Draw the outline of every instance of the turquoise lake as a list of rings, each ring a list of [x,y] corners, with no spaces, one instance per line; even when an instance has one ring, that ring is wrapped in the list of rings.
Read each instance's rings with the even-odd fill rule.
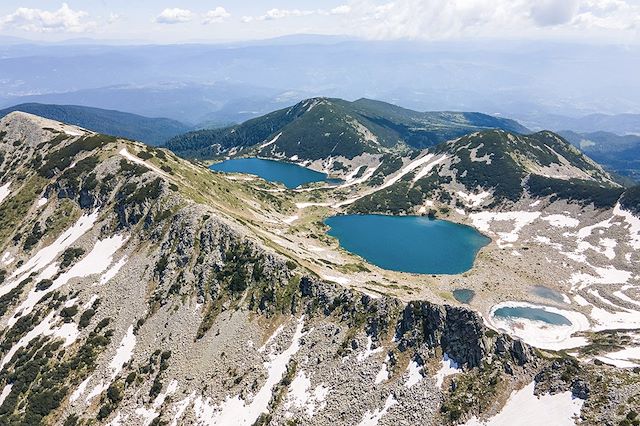
[[[539,308],[527,307],[501,307],[492,314],[496,317],[509,318],[523,318],[535,321],[541,321],[553,325],[571,325],[572,323],[565,317],[559,314],[547,311]]]
[[[288,188],[295,188],[301,185],[314,182],[320,182],[324,181],[335,182],[335,180],[328,179],[326,174],[315,171],[292,163],[254,158],[241,158],[227,160],[211,165],[209,169],[220,172],[244,173],[256,175],[268,181],[282,183]]]
[[[330,217],[324,221],[331,228],[327,233],[337,238],[343,248],[384,269],[411,273],[432,274],[459,274],[471,269],[478,251],[490,242],[489,238],[481,234],[473,228],[448,221],[412,216],[356,215]]]

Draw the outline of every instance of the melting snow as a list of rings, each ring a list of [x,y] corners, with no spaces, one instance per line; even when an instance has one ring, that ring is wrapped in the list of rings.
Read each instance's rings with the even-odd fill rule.
[[[365,360],[370,356],[374,354],[382,351],[383,350],[382,346],[375,349],[372,349],[373,342],[371,336],[367,336],[367,346],[364,351],[358,354],[356,359],[360,362],[361,362]]]
[[[387,363],[388,363],[390,359],[388,355],[387,356],[382,365],[380,370],[377,374],[374,383],[377,384],[381,383],[384,381],[388,380],[389,376],[389,372],[387,368]]]
[[[311,381],[306,375],[304,371],[300,371],[291,383],[289,387],[289,391],[287,397],[287,401],[285,404],[286,411],[292,407],[302,408],[306,408],[306,413],[308,417],[313,417],[313,416],[317,410],[322,410],[326,405],[325,400],[330,390],[322,385],[318,385],[311,394],[309,390],[311,386]]]
[[[419,383],[423,378],[421,373],[422,367],[418,365],[419,364],[412,359],[409,364],[407,369],[408,373],[408,378],[404,385],[409,388]]]
[[[572,228],[576,227],[581,223],[577,219],[567,216],[559,214],[554,214],[552,215],[545,216],[540,219],[547,221],[551,226],[556,227],[568,227]]]
[[[13,386],[13,384],[7,384],[5,386],[0,394],[0,406],[1,406],[6,398],[10,393]]]
[[[367,410],[358,426],[377,426],[382,417],[386,414],[391,407],[397,404],[397,401],[394,396],[390,394],[387,398],[385,402],[384,407],[380,410],[376,410],[372,413],[371,411]]]
[[[560,350],[578,347],[587,344],[587,340],[582,337],[571,337],[575,333],[581,331],[588,330],[590,326],[588,319],[582,314],[574,311],[563,310],[548,306],[535,305],[523,302],[505,302],[492,306],[489,316],[489,321],[494,327],[519,338],[531,345],[543,349]],[[527,307],[542,310],[561,315],[569,321],[572,325],[554,325],[546,322],[514,317],[497,317],[493,314],[501,307]]]
[[[270,353],[270,360],[263,365],[267,371],[267,379],[248,405],[239,396],[229,397],[217,407],[212,406],[208,397],[205,401],[201,396],[194,401],[194,409],[196,413],[198,424],[211,426],[236,425],[252,425],[261,414],[268,411],[268,405],[272,395],[272,389],[282,378],[286,371],[288,363],[300,347],[300,341],[303,336],[304,316],[299,319],[290,347],[279,354]]]
[[[575,426],[574,418],[580,413],[584,401],[573,397],[570,391],[553,395],[545,395],[538,397],[534,395],[535,381],[520,390],[514,391],[501,411],[495,416],[486,421],[480,421],[475,417],[468,421],[464,426],[545,426],[549,425],[560,426]]]
[[[109,366],[112,372],[111,377],[112,381],[117,376],[122,369],[124,364],[125,364],[131,359],[136,343],[136,338],[134,332],[133,325],[128,328],[126,335],[123,338],[116,352],[116,353]]]
[[[100,278],[99,283],[101,285],[105,284],[115,277],[123,266],[125,265],[128,259],[127,256],[123,256],[120,260],[108,269]]]
[[[441,367],[438,371],[434,377],[436,381],[436,386],[441,389],[445,378],[446,377],[461,372],[457,363],[452,359],[445,353],[442,361],[441,362]]]
[[[72,394],[70,397],[70,401],[73,402],[80,398],[85,391],[88,385],[91,378],[91,375],[84,380]]]
[[[81,278],[100,273],[106,269],[111,264],[113,255],[123,245],[127,238],[121,235],[116,235],[97,242],[91,252],[79,261],[68,271],[63,273],[54,280],[52,285],[47,289],[43,291],[36,291],[33,289],[29,294],[26,299],[16,310],[19,314],[11,317],[8,322],[8,326],[13,326],[18,319],[31,311],[37,302],[42,299],[45,295],[60,288],[73,278]]]
[[[496,212],[484,211],[486,212],[473,213],[469,215],[473,222],[474,226],[483,232],[491,232],[490,223],[495,222],[513,221],[513,230],[510,232],[494,232],[500,237],[496,242],[499,248],[509,247],[518,240],[520,231],[527,225],[531,224],[540,216],[540,212],[527,212],[521,211],[517,212]]]
[[[9,182],[4,185],[0,187],[0,204],[6,198],[7,198],[10,193],[10,189],[11,182]]]

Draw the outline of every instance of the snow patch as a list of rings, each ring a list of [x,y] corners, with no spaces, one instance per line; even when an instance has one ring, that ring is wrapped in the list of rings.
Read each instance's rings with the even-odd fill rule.
[[[640,250],[640,218],[636,217],[632,213],[622,209],[618,202],[615,207],[613,212],[614,216],[622,217],[628,225],[629,237],[629,245],[635,250]]]
[[[577,219],[567,216],[559,214],[550,215],[540,218],[543,220],[549,222],[550,225],[554,227],[560,227],[558,228],[567,227],[572,228],[576,227],[581,223]]]
[[[5,386],[0,394],[0,406],[1,406],[6,398],[10,393],[13,386],[13,384],[7,384]]]
[[[378,423],[391,407],[397,404],[397,401],[394,396],[390,394],[387,398],[384,405],[382,409],[372,412],[369,410],[366,411],[361,421],[357,426],[377,426]]]
[[[459,373],[462,371],[459,367],[459,365],[445,353],[441,362],[441,367],[433,378],[436,380],[436,386],[441,389],[445,378],[445,377]]]
[[[409,363],[407,370],[408,374],[408,377],[405,383],[405,387],[409,388],[419,383],[423,378],[421,372],[422,368],[419,364],[412,359]]]
[[[102,285],[105,284],[115,277],[123,266],[127,263],[128,259],[127,256],[123,256],[120,260],[110,267],[101,277],[98,284]]]
[[[326,405],[325,399],[329,392],[329,388],[322,385],[318,385],[311,394],[309,390],[311,386],[311,382],[304,371],[299,371],[289,386],[289,391],[287,395],[287,401],[285,404],[285,410],[288,410],[294,407],[305,409],[307,417],[313,417],[316,411],[322,410]]]
[[[136,344],[136,339],[133,326],[131,325],[128,329],[119,346],[114,357],[109,365],[111,372],[111,380],[113,380],[120,372],[125,364],[132,358],[134,349]]]
[[[534,381],[522,389],[512,393],[502,410],[495,416],[485,421],[478,420],[475,416],[464,425],[467,426],[545,426],[549,425],[560,426],[575,426],[574,418],[579,415],[584,401],[573,397],[570,391],[551,395],[547,394],[539,397],[534,395],[535,383]]]
[[[70,397],[70,402],[74,402],[84,394],[92,376],[89,376],[84,380],[72,394]]]
[[[464,200],[467,205],[472,207],[476,207],[482,204],[486,198],[492,195],[488,192],[484,191],[477,194],[468,194],[461,191],[457,191],[457,195]]]
[[[346,285],[350,283],[350,279],[343,277],[332,276],[328,275],[323,275],[322,278],[329,281],[335,282],[342,285]]]
[[[274,138],[267,142],[260,145],[259,150],[263,150],[262,149],[275,143],[281,137],[283,133],[281,132],[274,137]]]
[[[483,232],[492,233],[491,226],[491,222],[513,222],[513,229],[509,232],[492,232],[500,237],[496,242],[499,248],[513,247],[513,243],[517,241],[519,237],[519,232],[526,226],[534,222],[540,216],[540,212],[527,212],[523,211],[509,212],[494,212],[486,211],[484,212],[473,213],[469,215],[475,227]]]
[[[384,349],[381,347],[374,349],[372,349],[373,341],[371,337],[372,336],[367,336],[367,346],[363,352],[359,353],[356,358],[358,362],[362,362],[372,355],[380,352]]]
[[[43,291],[35,291],[35,288],[29,293],[25,301],[17,308],[15,312],[20,313],[12,316],[8,322],[8,326],[13,326],[20,317],[30,313],[35,305],[39,301],[46,295],[60,288],[74,278],[81,278],[100,273],[106,269],[111,264],[113,255],[123,244],[128,238],[122,235],[116,235],[96,242],[93,249],[83,258],[79,261],[68,271],[61,274],[55,279],[50,287]]]
[[[228,397],[218,406],[212,406],[209,398],[198,397],[194,402],[194,408],[197,424],[213,426],[240,425],[252,425],[262,413],[268,412],[268,405],[272,395],[272,389],[282,378],[286,371],[288,363],[300,347],[300,342],[303,336],[304,315],[298,321],[291,345],[280,354],[269,353],[269,361],[263,364],[267,372],[267,379],[248,405],[239,395]]]
[[[377,384],[381,383],[389,379],[389,373],[387,365],[390,360],[389,356],[387,355],[381,367],[380,371],[376,375],[374,383]]]
[[[294,222],[299,219],[299,216],[297,215],[293,215],[293,216],[283,219],[283,222],[289,225],[290,225]]]
[[[10,193],[10,188],[11,182],[9,182],[4,185],[0,187],[0,203],[1,203],[7,198]]]
[[[133,155],[128,152],[127,148],[122,148],[119,152],[120,155],[124,157],[128,160],[135,163],[143,166],[153,171],[163,177],[169,180],[169,175],[159,168],[154,165],[147,162]]]

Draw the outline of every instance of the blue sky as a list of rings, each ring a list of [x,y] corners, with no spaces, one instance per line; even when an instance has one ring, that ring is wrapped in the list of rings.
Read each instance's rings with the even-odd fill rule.
[[[215,41],[260,39],[300,33],[346,35],[373,39],[403,39],[434,40],[487,38],[492,39],[522,39],[573,40],[640,44],[640,0],[325,0],[320,1],[302,0],[222,0],[218,1],[200,0],[69,0],[65,2],[53,0],[3,0],[0,4],[0,34],[40,40],[58,40],[81,37],[149,41],[163,43],[191,41]]]

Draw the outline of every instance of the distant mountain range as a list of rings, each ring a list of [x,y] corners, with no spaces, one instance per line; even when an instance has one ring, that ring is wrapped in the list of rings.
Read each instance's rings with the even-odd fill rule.
[[[137,85],[118,85],[70,91],[63,93],[40,94],[0,99],[0,105],[9,105],[21,103],[69,104],[115,110],[151,117],[167,117],[188,124],[194,128],[221,127],[242,122],[293,104],[309,96],[299,92],[293,91],[287,92],[280,90],[226,82],[219,82],[212,84],[172,83]]]
[[[579,133],[585,133],[608,132],[620,135],[635,134],[640,135],[640,114],[635,114],[627,113],[625,114],[590,114],[578,117],[571,117],[559,115],[547,114],[543,114],[518,117],[531,128],[540,129],[548,129],[556,131],[569,130]]]
[[[366,99],[351,102],[339,99],[323,98],[312,98],[301,102],[292,107],[276,111],[236,126],[220,129],[195,131],[171,139],[166,146],[175,152],[187,157],[214,158],[223,155],[246,154],[250,150],[263,157],[284,158],[313,161],[330,157],[344,157],[350,159],[365,153],[380,154],[396,149],[422,149],[482,129],[501,129],[519,133],[529,131],[515,121],[478,113],[460,112],[417,112],[383,102]]]
[[[557,132],[571,143],[580,149],[596,161],[612,171],[637,181],[640,180],[640,136],[634,135],[628,135],[622,136],[609,132],[602,131],[589,133],[580,133],[566,130]]]
[[[158,145],[164,143],[170,138],[188,131],[192,128],[177,121],[165,118],[151,118],[125,112],[73,105],[55,105],[32,103],[27,103],[0,110],[0,118],[14,111],[26,112],[46,118],[79,126],[96,132],[144,142],[150,145]]]
[[[237,111],[258,111],[260,115],[313,96],[319,95],[353,100],[363,96],[382,100],[420,111],[435,110],[481,111],[517,118],[534,112],[572,116],[594,113],[640,112],[637,94],[640,84],[633,70],[640,68],[639,46],[598,46],[573,43],[475,41],[471,42],[429,42],[356,40],[321,36],[298,36],[284,39],[222,44],[149,45],[113,46],[99,40],[80,40],[51,44],[0,43],[0,107],[29,102],[84,105],[121,110],[148,116],[162,116],[197,125],[203,116],[221,110],[220,105],[252,97],[259,106],[261,95],[253,89],[263,87],[276,95],[265,98],[263,108],[248,108]],[[156,102],[152,88],[162,88],[166,83],[188,85],[197,89],[198,115],[182,110],[186,103]],[[104,105],[98,92],[112,93],[111,87],[128,87],[126,102]],[[206,85],[234,85],[238,90],[224,97],[210,96]],[[304,94],[276,106],[265,104],[290,92]],[[616,75],[616,83],[601,85],[602,75]],[[573,129],[565,126],[556,129],[542,123],[541,127],[553,130]],[[178,87],[185,94],[189,91]]]

